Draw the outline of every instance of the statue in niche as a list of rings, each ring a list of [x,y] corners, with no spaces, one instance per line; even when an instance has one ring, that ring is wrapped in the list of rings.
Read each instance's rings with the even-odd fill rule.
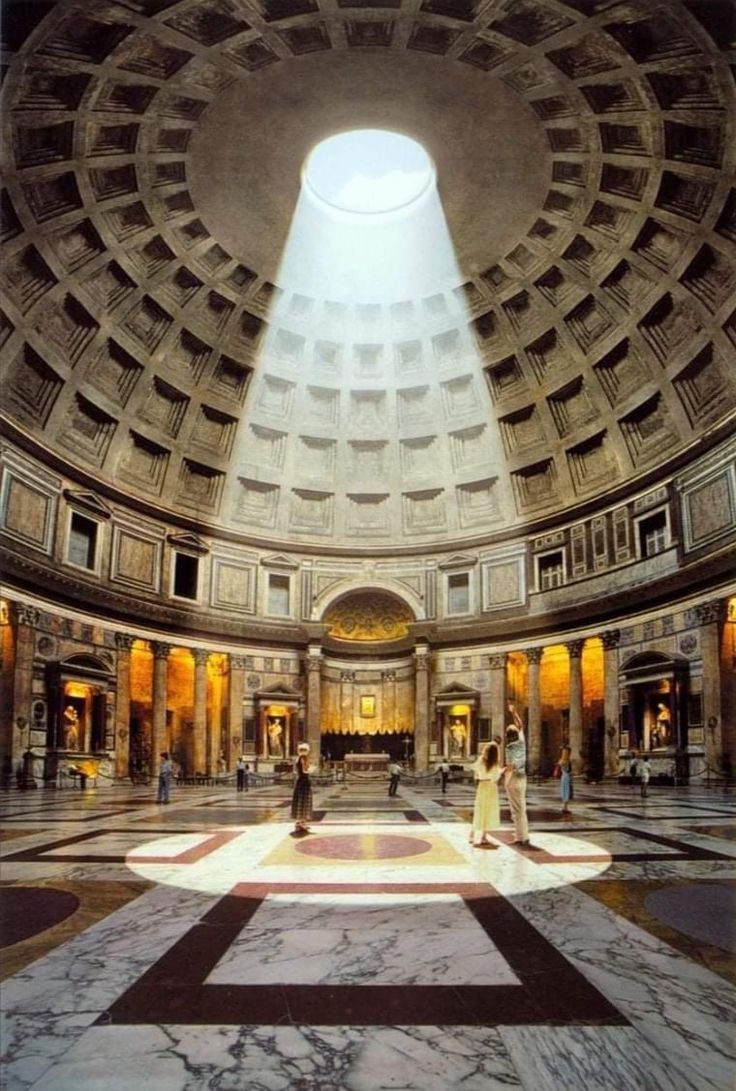
[[[451,721],[450,728],[450,750],[451,756],[461,757],[464,752],[464,746],[467,735],[466,727],[461,718],[456,718]]]
[[[671,732],[671,714],[666,704],[660,702],[657,706],[655,724],[651,734],[651,748],[655,748],[669,745]]]
[[[71,750],[75,750],[79,749],[79,739],[80,726],[78,713],[72,704],[66,706],[63,713],[64,733],[64,744],[66,749]]]
[[[281,717],[274,717],[268,719],[267,727],[269,755],[274,756],[283,756],[283,723]]]

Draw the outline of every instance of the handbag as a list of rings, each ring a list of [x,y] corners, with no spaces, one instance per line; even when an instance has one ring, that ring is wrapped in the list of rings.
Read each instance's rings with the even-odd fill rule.
[[[556,764],[553,769],[552,776],[556,779],[561,779],[561,768],[559,764]]]

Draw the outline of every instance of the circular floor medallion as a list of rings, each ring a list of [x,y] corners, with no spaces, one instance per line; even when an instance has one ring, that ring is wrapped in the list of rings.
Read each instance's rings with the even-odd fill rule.
[[[60,923],[74,913],[80,904],[77,897],[65,891],[33,887],[5,887],[0,902],[0,947],[7,947],[36,935]]]
[[[431,850],[432,846],[430,842],[419,838],[390,835],[365,834],[334,836],[319,836],[298,844],[295,851],[305,855],[337,860],[367,860],[400,858],[422,855]]]

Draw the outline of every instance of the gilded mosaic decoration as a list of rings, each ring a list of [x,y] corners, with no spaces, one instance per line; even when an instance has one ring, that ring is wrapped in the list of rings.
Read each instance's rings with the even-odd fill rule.
[[[407,635],[410,623],[415,619],[406,604],[386,594],[378,593],[361,593],[344,598],[329,608],[325,615],[324,620],[328,627],[328,635],[342,640],[371,642],[395,640]]]

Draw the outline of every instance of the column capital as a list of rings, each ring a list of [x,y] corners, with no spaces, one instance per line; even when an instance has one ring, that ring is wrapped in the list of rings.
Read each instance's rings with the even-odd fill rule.
[[[570,659],[579,659],[581,658],[585,641],[584,639],[577,639],[565,643]]]
[[[381,677],[383,682],[392,683],[396,681],[396,670],[386,670],[381,672]]]
[[[538,647],[532,647],[523,650],[526,656],[529,664],[539,665],[541,661],[544,652],[544,648]]]
[[[504,653],[491,653],[488,658],[490,668],[493,670],[505,670],[507,663],[507,653],[503,652]]]
[[[132,634],[116,632],[114,636],[116,648],[120,651],[126,651],[130,652],[133,644],[136,638]]]
[[[210,651],[206,649],[194,648],[191,652],[196,666],[206,666],[210,655]]]
[[[230,669],[232,670],[245,671],[247,664],[247,660],[245,656],[230,655],[229,658]]]
[[[13,603],[13,613],[16,623],[25,625],[36,628],[39,625],[41,616],[41,611],[36,607],[23,603]]]
[[[620,630],[616,629],[612,630],[606,630],[600,635],[604,650],[611,650],[616,648],[619,646],[621,635]]]
[[[167,659],[172,650],[173,645],[169,643],[156,641],[152,641],[151,644],[155,660],[156,659]]]
[[[698,623],[701,626],[713,623],[717,623],[721,618],[722,606],[720,599],[710,602],[698,604],[694,609],[694,613]]]
[[[321,671],[322,659],[321,654],[309,654],[306,658],[306,666],[309,673]]]

